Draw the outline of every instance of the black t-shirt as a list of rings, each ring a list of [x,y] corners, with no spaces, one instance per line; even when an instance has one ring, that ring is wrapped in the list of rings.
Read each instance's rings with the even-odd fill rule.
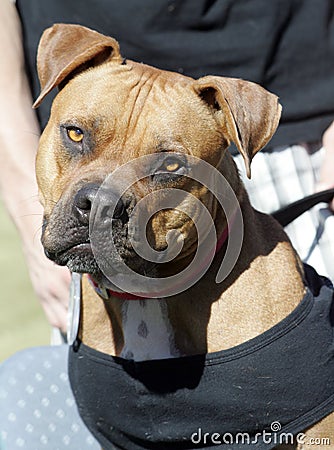
[[[117,0],[59,0],[55,1],[39,0],[18,0],[17,5],[22,19],[28,68],[31,74],[33,96],[38,97],[38,83],[35,68],[35,58],[38,41],[43,30],[56,22],[79,23],[116,38],[120,42],[122,54],[126,57],[169,70],[178,71],[196,78],[208,74],[238,77],[256,82],[279,96],[283,107],[281,124],[270,145],[287,145],[303,141],[317,141],[334,117],[334,5],[332,0],[134,0],[121,1]],[[50,102],[45,102],[39,110],[42,126],[46,123]]]

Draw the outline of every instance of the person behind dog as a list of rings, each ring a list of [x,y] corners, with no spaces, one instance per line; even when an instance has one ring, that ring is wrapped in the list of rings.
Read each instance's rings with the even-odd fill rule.
[[[0,72],[1,108],[0,154],[1,164],[0,187],[2,198],[22,238],[22,244],[32,284],[36,294],[40,301],[48,320],[53,327],[66,331],[66,316],[70,278],[70,274],[67,268],[59,267],[55,265],[45,257],[40,240],[39,235],[42,223],[42,208],[38,201],[37,186],[35,179],[35,158],[40,132],[40,128],[35,113],[32,109],[32,97],[25,68],[20,23],[15,6],[10,0],[5,0],[0,2],[0,43],[2,54],[2,67]]]
[[[30,105],[40,89],[35,68],[37,43],[43,30],[56,22],[79,23],[116,38],[119,42],[125,57],[196,77],[211,74],[242,78],[256,82],[278,95],[283,106],[283,115],[280,127],[267,148],[255,157],[252,167],[252,179],[248,180],[240,163],[240,169],[255,207],[269,212],[317,190],[334,187],[334,125],[330,125],[334,119],[334,67],[332,60],[334,49],[332,5],[331,0],[282,0],[254,0],[247,2],[240,0],[201,0],[193,1],[149,0],[142,2],[131,0],[121,3],[115,0],[71,1],[60,0],[56,2],[41,0],[17,1],[16,7],[8,0],[2,0],[0,7],[0,44],[5,64],[0,74],[1,104],[1,192],[6,205],[21,235],[32,283],[51,324],[65,332],[68,289],[70,276],[66,268],[57,267],[47,260],[36,235],[41,224],[42,210],[37,200],[37,189],[34,176],[34,161],[40,130],[46,125],[51,97],[38,110],[38,120]],[[301,257],[315,267],[319,273],[334,279],[334,219],[332,202],[329,208],[325,203],[305,214],[288,227],[287,231]]]

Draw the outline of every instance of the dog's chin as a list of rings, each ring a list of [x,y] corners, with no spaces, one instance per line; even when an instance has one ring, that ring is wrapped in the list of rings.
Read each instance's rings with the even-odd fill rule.
[[[84,256],[73,255],[67,260],[66,264],[70,271],[72,272],[81,273],[85,273],[89,274],[94,275],[100,274],[100,270],[96,262],[95,258],[91,255],[82,255]]]
[[[95,274],[99,274],[100,270],[98,266],[92,251],[91,245],[88,243],[82,243],[73,246],[65,250],[57,252],[49,252],[46,248],[45,250],[46,256],[58,265],[63,266],[67,266],[71,272],[84,273]]]

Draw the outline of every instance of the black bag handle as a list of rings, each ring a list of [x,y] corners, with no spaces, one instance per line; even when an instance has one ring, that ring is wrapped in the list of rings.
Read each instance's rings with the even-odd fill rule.
[[[294,220],[317,204],[322,202],[329,203],[333,199],[334,195],[334,188],[322,191],[321,191],[305,197],[288,205],[287,205],[270,214],[284,227],[291,223]]]

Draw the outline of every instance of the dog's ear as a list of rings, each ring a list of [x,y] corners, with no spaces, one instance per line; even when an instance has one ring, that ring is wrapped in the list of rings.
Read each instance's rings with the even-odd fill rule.
[[[267,144],[273,135],[278,125],[281,112],[281,106],[278,102],[278,97],[270,93],[257,84],[239,79],[218,77],[219,76],[206,76],[195,81],[194,84],[195,91],[207,102],[223,127],[228,139],[234,142],[243,157],[248,178],[252,177],[250,166],[253,156]]]
[[[114,39],[82,26],[70,24],[57,24],[45,30],[40,40],[37,56],[37,67],[41,88],[41,93],[32,107],[37,108],[44,98],[53,88],[62,84],[71,76],[88,66],[96,65],[111,58],[122,61],[118,42]]]

